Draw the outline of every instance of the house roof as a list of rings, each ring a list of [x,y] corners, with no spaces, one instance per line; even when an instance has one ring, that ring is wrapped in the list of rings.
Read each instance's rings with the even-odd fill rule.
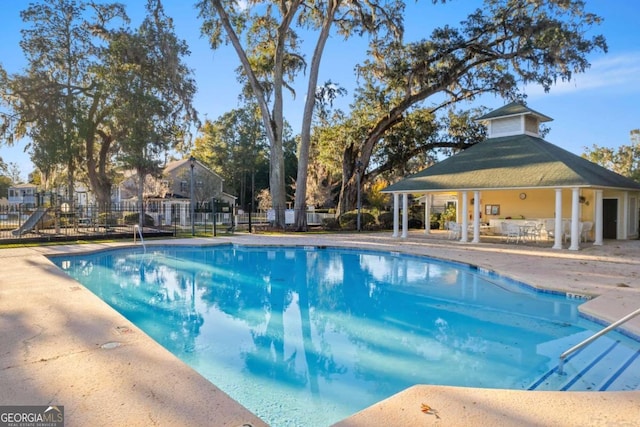
[[[11,189],[30,188],[37,188],[37,186],[36,184],[26,183],[22,183],[18,184],[15,184],[10,186],[9,188]]]
[[[541,139],[530,135],[517,135],[488,139],[469,148],[401,181],[386,188],[382,192],[410,192],[475,190],[492,189],[507,189],[575,187],[617,188],[631,190],[640,190],[640,184]]]
[[[173,171],[184,166],[190,167],[190,158],[186,158],[184,159],[178,160],[170,162],[166,165],[163,172],[166,174],[170,174]],[[203,168],[212,174],[224,181],[224,179],[217,173],[209,168],[201,162],[199,160],[195,159],[196,164]]]
[[[174,170],[186,165],[186,166],[190,166],[189,163],[190,161],[189,157],[184,159],[172,161],[167,164],[164,169],[164,173],[169,173]]]
[[[536,116],[541,123],[543,122],[552,121],[553,119],[530,108],[521,103],[517,102],[513,102],[490,112],[476,119],[476,121],[483,121],[491,119],[521,115],[532,115]]]

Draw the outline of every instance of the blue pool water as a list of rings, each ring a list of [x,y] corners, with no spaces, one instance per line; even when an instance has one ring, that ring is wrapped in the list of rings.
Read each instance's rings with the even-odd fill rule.
[[[53,262],[129,319],[158,342],[272,426],[327,426],[415,384],[430,384],[498,388],[526,389],[557,363],[557,357],[587,331],[601,328],[578,316],[577,306],[583,301],[535,291],[523,285],[468,266],[408,255],[329,248],[255,247],[222,246],[212,247],[166,247],[161,248],[116,250],[84,255],[52,257]]]

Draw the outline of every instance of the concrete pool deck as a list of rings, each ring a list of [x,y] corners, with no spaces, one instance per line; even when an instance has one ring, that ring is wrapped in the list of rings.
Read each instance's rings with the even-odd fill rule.
[[[66,427],[91,425],[166,426],[265,426],[263,422],[171,354],[82,286],[58,270],[45,256],[54,254],[79,253],[132,245],[130,242],[0,249],[0,405],[65,405]],[[602,247],[585,244],[581,251],[555,250],[545,246],[492,243],[466,244],[447,240],[438,234],[426,236],[421,232],[412,232],[407,239],[393,239],[389,233],[253,235],[239,234],[211,239],[190,239],[146,242],[150,244],[214,244],[218,243],[340,246],[403,252],[463,262],[486,268],[536,287],[595,297],[580,306],[583,313],[606,322],[612,322],[640,307],[640,241],[607,241]],[[417,385],[372,406],[336,424],[341,427],[427,425],[458,426],[521,426],[525,425],[558,426],[640,425],[640,391],[614,392],[556,392],[503,390]],[[628,333],[640,337],[640,316],[624,325]],[[422,412],[423,403],[434,410]]]

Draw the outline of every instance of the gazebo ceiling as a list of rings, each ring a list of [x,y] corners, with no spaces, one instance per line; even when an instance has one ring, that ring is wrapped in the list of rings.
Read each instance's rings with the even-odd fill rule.
[[[480,190],[495,189],[580,187],[615,188],[640,191],[640,184],[532,135],[516,135],[487,139],[418,173],[408,177],[386,188],[382,192],[410,192],[414,193],[432,191]]]

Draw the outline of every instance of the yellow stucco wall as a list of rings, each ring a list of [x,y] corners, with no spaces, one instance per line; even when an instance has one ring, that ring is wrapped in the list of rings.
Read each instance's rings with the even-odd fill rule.
[[[509,217],[516,219],[532,219],[555,218],[555,189],[536,189],[534,190],[482,191],[480,197],[482,217],[483,222],[487,222],[491,219],[503,219]],[[593,190],[581,190],[581,194],[584,198],[584,203],[580,203],[580,221],[592,221],[595,216],[595,196]],[[562,217],[571,218],[572,193],[570,190],[562,190]],[[499,206],[499,214],[487,214],[486,205]],[[471,218],[472,208],[469,203],[467,215]],[[458,206],[462,207],[462,197],[461,194],[458,198]],[[469,192],[469,202],[473,197],[473,192]],[[520,194],[525,194],[525,199],[520,198]]]
[[[486,223],[493,219],[550,219],[555,217],[555,189],[529,189],[525,190],[486,190],[480,192],[480,200],[481,222]],[[640,192],[629,192],[614,190],[603,190],[603,199],[618,199],[618,206],[617,233],[620,238],[634,238],[638,236],[638,210],[640,203]],[[595,190],[589,189],[580,189],[581,200],[579,204],[579,220],[593,222],[595,218],[596,200]],[[572,215],[572,189],[562,189],[562,217],[569,220]],[[466,214],[468,219],[472,221],[472,200],[475,205],[474,191],[468,191],[468,205]],[[459,212],[458,221],[462,221],[462,193],[458,193],[457,198]],[[494,208],[489,211],[495,211],[495,206],[499,206],[499,214],[487,213],[487,204]],[[526,194],[524,198],[519,197],[522,193]]]

